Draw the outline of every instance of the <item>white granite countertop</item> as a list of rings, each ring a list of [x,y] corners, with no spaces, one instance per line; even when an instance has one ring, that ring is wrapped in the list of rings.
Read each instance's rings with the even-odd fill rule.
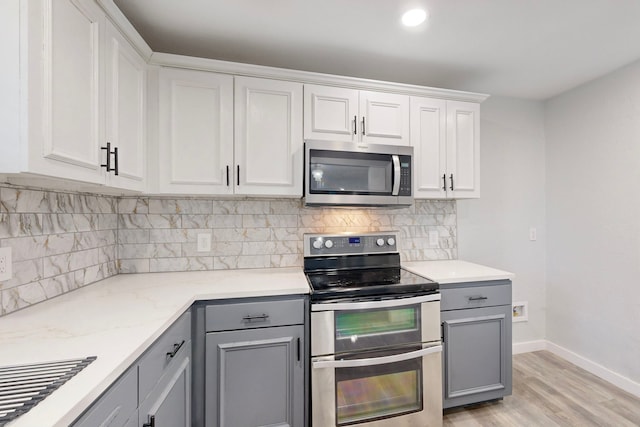
[[[10,314],[0,318],[0,366],[41,362],[97,356],[96,360],[29,411],[7,425],[7,427],[24,427],[67,426],[78,416],[119,376],[196,300],[295,294],[306,294],[310,291],[301,268],[260,269],[118,275],[78,290]]]
[[[433,280],[443,285],[455,283],[509,279],[514,279],[514,274],[512,273],[460,260],[443,260],[441,261],[424,261],[406,262],[402,264],[405,269]]]

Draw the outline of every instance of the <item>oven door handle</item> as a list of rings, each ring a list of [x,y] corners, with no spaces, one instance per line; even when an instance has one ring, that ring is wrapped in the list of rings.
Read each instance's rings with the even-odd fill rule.
[[[394,355],[375,358],[371,358],[348,360],[312,360],[312,366],[314,369],[329,368],[348,368],[370,366],[399,362],[423,357],[429,354],[438,353],[442,353],[442,345],[437,345],[410,352]]]
[[[401,170],[399,156],[397,155],[392,155],[393,171],[393,182],[392,195],[396,197],[399,193],[400,185]]]
[[[440,292],[436,294],[430,294],[417,297],[405,298],[392,298],[384,300],[374,301],[347,302],[329,303],[314,303],[310,306],[312,311],[343,311],[368,309],[389,308],[394,307],[409,306],[426,302],[440,301],[441,297]]]

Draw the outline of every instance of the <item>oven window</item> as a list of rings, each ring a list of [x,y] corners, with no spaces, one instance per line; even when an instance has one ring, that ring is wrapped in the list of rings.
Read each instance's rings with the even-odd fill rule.
[[[341,339],[357,337],[414,331],[418,330],[418,306],[406,307],[391,309],[352,311],[335,312],[336,332],[336,339]]]
[[[336,424],[340,426],[361,423],[421,411],[423,407],[422,396],[422,357],[412,360],[387,364],[353,368],[342,368],[336,369]]]

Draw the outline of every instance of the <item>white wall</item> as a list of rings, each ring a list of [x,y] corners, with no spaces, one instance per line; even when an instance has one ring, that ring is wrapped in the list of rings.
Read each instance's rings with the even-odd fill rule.
[[[513,301],[529,301],[529,322],[513,323],[513,343],[545,339],[545,233],[544,223],[545,209],[545,147],[543,106],[542,102],[493,97],[481,104],[481,199],[458,201],[458,252],[461,259],[513,272],[517,276],[513,282]],[[529,241],[529,229],[533,225],[537,230],[537,241]]]
[[[547,181],[547,339],[636,382],[640,382],[640,61],[548,101],[546,105]]]

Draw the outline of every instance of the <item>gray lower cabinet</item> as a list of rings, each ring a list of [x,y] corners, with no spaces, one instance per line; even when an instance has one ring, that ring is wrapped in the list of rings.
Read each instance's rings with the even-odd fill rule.
[[[188,310],[172,325],[145,352],[91,407],[71,425],[77,427],[190,427],[191,423],[191,314]]]
[[[444,349],[443,366],[443,407],[448,408],[502,398],[512,392],[511,288],[510,281],[495,281],[448,285],[442,288],[441,317]]]
[[[138,386],[137,367],[133,367],[123,374],[99,400],[78,420],[73,425],[76,427],[87,427],[136,426],[138,421],[137,408],[137,390]]]
[[[171,369],[167,370],[144,402],[139,405],[139,426],[148,427],[187,427],[191,425],[191,354],[189,341],[180,355],[176,355]]]
[[[304,316],[305,302],[302,298],[279,301],[258,301],[243,303],[208,306],[205,346],[205,426],[210,427],[304,426],[305,408],[305,371]]]

